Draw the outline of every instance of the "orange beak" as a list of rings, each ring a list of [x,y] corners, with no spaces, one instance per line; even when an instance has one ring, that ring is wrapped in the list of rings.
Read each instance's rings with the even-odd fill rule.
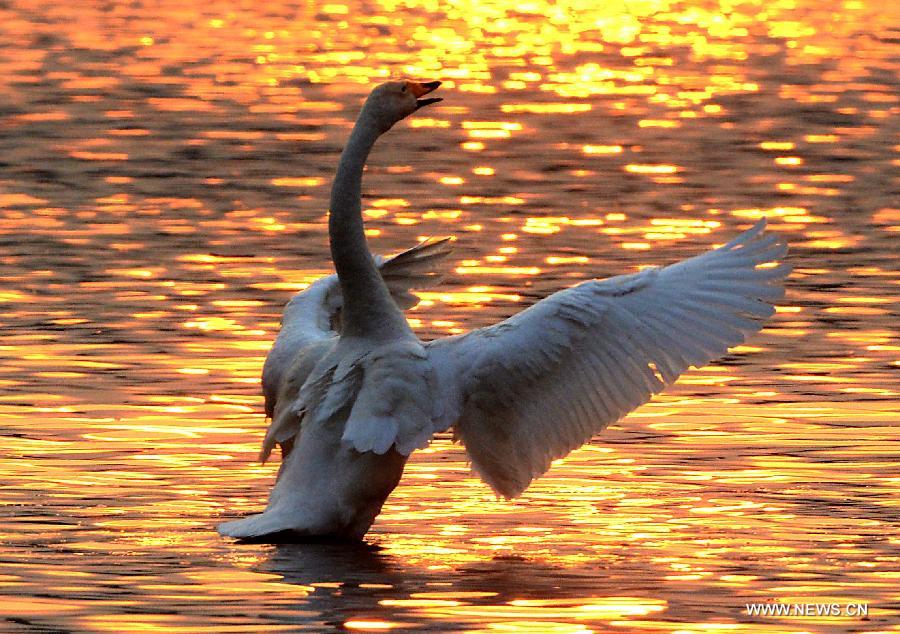
[[[430,93],[436,89],[441,85],[440,81],[423,82],[407,81],[407,85],[410,92],[417,97],[417,110],[424,106],[441,101],[441,98],[435,98],[421,99],[419,98]]]

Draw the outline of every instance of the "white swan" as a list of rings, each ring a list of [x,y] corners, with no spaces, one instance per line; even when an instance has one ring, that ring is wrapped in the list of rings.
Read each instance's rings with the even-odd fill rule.
[[[264,513],[220,525],[219,532],[232,537],[269,539],[284,531],[299,536],[362,538],[400,478],[410,452],[427,444],[434,433],[453,427],[478,474],[501,496],[516,497],[551,464],[676,380],[690,366],[703,366],[759,329],[783,293],[786,245],[763,233],[764,221],[720,248],[670,266],[598,281],[593,280],[559,291],[500,324],[423,344],[412,332],[379,273],[364,238],[360,193],[363,165],[376,139],[393,125],[433,99],[419,99],[440,84],[403,81],[379,85],[366,101],[340,160],[331,195],[330,243],[343,299],[341,336],[325,341],[313,367],[286,373],[281,388],[297,375],[296,395],[287,406],[279,399],[275,409],[288,408],[290,424],[282,422],[281,437],[290,429],[294,441]]]

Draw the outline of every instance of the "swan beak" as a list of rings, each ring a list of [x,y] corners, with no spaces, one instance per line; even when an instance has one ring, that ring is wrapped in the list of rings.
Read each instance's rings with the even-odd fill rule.
[[[419,98],[430,93],[436,89],[441,85],[441,81],[421,82],[408,81],[407,83],[410,91],[417,99],[416,110],[430,104],[442,101],[442,98],[435,98],[421,99]]]

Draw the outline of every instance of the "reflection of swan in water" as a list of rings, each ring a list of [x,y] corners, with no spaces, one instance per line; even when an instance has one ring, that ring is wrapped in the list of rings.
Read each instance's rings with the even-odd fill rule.
[[[323,542],[283,543],[275,545],[260,567],[260,571],[280,574],[287,583],[307,586],[317,583],[338,583],[348,586],[363,584],[383,583],[390,578],[403,576],[397,559],[386,554],[381,547],[363,542]]]
[[[662,612],[666,602],[660,598],[660,585],[670,585],[668,596],[683,594],[685,581],[663,581],[671,570],[650,558],[603,554],[576,564],[561,564],[544,550],[537,556],[492,556],[484,552],[472,562],[453,562],[453,556],[434,554],[418,561],[388,546],[383,549],[363,542],[277,544],[251,571],[279,575],[279,582],[305,587],[308,593],[276,611],[263,610],[263,624],[288,621],[319,629],[351,629],[344,626],[347,621],[393,622],[398,631],[462,632],[478,629],[488,620],[494,623],[527,618],[534,629],[544,625],[547,632],[568,611],[572,617],[603,630],[601,623],[624,622]],[[698,593],[687,593],[689,597],[703,597],[690,606],[690,615],[703,608],[717,610],[725,620],[733,613],[733,596],[723,592],[720,600]]]
[[[329,237],[343,300],[340,337],[311,344],[322,346],[289,405],[290,417],[278,425],[276,440],[286,447],[282,469],[264,513],[219,526],[222,534],[242,538],[260,538],[287,531],[299,536],[317,535],[362,538],[399,480],[410,452],[427,443],[435,432],[451,428],[464,445],[476,471],[498,494],[514,498],[551,464],[676,380],[690,366],[702,366],[746,339],[774,310],[771,303],[783,295],[782,283],[789,267],[778,263],[787,247],[763,233],[764,221],[722,247],[676,264],[600,281],[592,280],[559,292],[497,325],[424,344],[414,335],[380,275],[366,244],[361,211],[361,177],[367,156],[379,135],[432,99],[418,99],[439,85],[402,81],[377,86],[364,105],[340,161],[331,194]]]

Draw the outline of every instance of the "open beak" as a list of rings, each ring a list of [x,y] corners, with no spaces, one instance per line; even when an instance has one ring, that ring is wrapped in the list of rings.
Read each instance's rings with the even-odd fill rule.
[[[430,93],[436,89],[441,85],[441,81],[422,82],[424,83],[409,81],[408,86],[413,95],[417,97],[417,103],[416,110],[433,103],[442,101],[442,98],[430,98],[422,99],[421,97]]]

